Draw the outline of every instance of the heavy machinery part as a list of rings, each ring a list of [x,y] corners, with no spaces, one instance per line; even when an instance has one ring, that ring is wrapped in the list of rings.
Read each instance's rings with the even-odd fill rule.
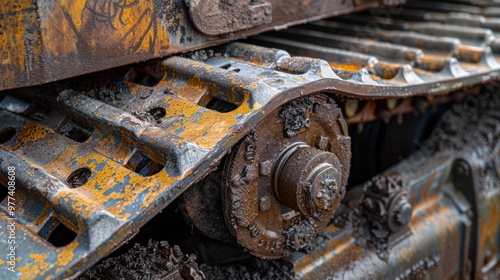
[[[307,43],[292,41],[288,32],[257,38],[262,45],[272,43],[296,53],[329,60],[289,56],[285,51],[238,43],[227,45],[222,53],[203,62],[174,56],[163,61],[164,77],[155,87],[134,84],[122,76],[91,78],[79,83],[74,80],[45,87],[2,92],[0,119],[0,165],[4,176],[0,181],[5,190],[9,168],[16,166],[16,211],[12,214],[17,220],[17,236],[26,246],[17,247],[17,276],[24,278],[54,276],[60,278],[78,273],[106,255],[136,233],[139,228],[190,186],[215,169],[221,158],[271,112],[291,100],[319,92],[330,93],[332,97],[356,99],[390,99],[424,97],[411,108],[423,108],[427,99],[465,87],[497,79],[499,70],[495,42],[489,35],[480,40],[470,40],[478,30],[467,29],[451,34],[463,40],[439,41],[433,36],[409,32],[392,20],[388,28],[401,30],[393,33],[380,28],[378,39],[392,42],[381,46],[370,39],[342,38],[350,44],[337,44],[338,40],[325,40],[326,45],[316,46],[310,35]],[[330,33],[354,29],[346,23],[353,17],[313,24],[323,38],[340,38]],[[51,242],[53,234],[61,231],[69,234],[63,245]],[[0,205],[2,221],[7,221],[10,215],[7,197]],[[0,250],[7,251],[7,232],[0,233]],[[346,49],[350,45],[362,46],[360,54]],[[391,63],[389,54],[398,54],[398,61]],[[436,63],[420,63],[431,56]],[[414,49],[403,48],[400,44],[410,44]],[[371,20],[358,16],[356,22]],[[398,114],[398,106],[388,115]],[[307,34],[301,28],[297,34]],[[347,61],[353,67],[345,67]]]
[[[492,154],[500,138],[500,116],[497,112],[500,105],[497,88],[492,93],[487,93],[488,89],[483,88],[483,94],[469,97],[467,102],[456,105],[444,115],[440,123],[420,150],[364,185],[350,188],[334,220],[311,249],[296,254],[285,261],[292,270],[293,278],[304,279],[423,279],[485,279],[497,264],[500,243],[498,221],[500,197],[500,180],[491,164],[496,160]],[[390,201],[406,191],[406,203],[412,206],[411,217],[406,226],[402,224],[397,228],[391,227],[391,217],[397,217],[403,207],[396,207]],[[389,202],[378,203],[382,200]]]
[[[445,113],[439,124],[422,148],[408,158],[364,184],[349,188],[333,222],[308,246],[283,259],[268,261],[253,259],[245,261],[246,266],[235,264],[223,266],[212,266],[204,264],[200,266],[208,279],[424,279],[497,279],[498,271],[491,268],[498,254],[498,211],[500,180],[492,164],[496,159],[495,151],[500,135],[500,116],[497,112],[500,105],[499,88],[482,87],[482,94],[471,96]],[[395,228],[393,222],[399,223]],[[221,250],[216,247],[213,252]]]
[[[356,1],[324,0],[320,1],[288,0],[255,1],[249,0],[224,1],[220,0],[180,0],[164,1],[142,0],[95,0],[77,1],[65,0],[56,2],[48,0],[6,0],[0,8],[0,46],[2,61],[0,65],[0,90],[36,85],[128,64],[219,44],[265,31],[284,28],[290,25],[369,8],[380,7],[385,1],[374,0]],[[402,0],[392,2],[401,4]]]
[[[457,192],[446,192],[451,186],[447,183],[451,158],[440,155],[412,165],[414,172],[402,174],[396,168],[387,173],[379,175],[374,181],[360,188],[353,188],[348,191],[345,210],[338,213],[339,217],[335,219],[336,224],[326,229],[320,244],[307,253],[297,254],[294,259],[286,260],[293,269],[293,275],[299,279],[323,279],[327,277],[334,279],[418,279],[425,277],[429,279],[447,279],[451,278],[464,279],[470,272],[467,268],[467,251],[470,247],[471,220],[468,212],[472,207],[465,202],[464,196]],[[411,218],[406,225],[400,224],[400,228],[396,229],[391,228],[390,218],[398,215],[399,208],[388,204],[372,204],[372,187],[388,188],[392,183],[386,184],[380,182],[401,182],[395,186],[394,197],[402,190],[409,192],[409,203],[412,207]],[[383,192],[378,194],[379,198],[389,199],[393,196]]]
[[[363,130],[361,134],[357,132],[359,119],[349,119],[351,128],[349,133],[353,140],[352,151],[356,159],[352,159],[351,171],[355,174],[349,174],[350,185],[363,183],[401,160],[401,156],[406,157],[422,143],[414,142],[428,137],[436,122],[441,116],[441,111],[447,109],[451,103],[456,102],[451,98],[435,98],[429,104],[433,109],[428,109],[426,113],[422,115],[414,108],[399,118],[393,118],[387,126],[382,120],[362,124]],[[219,194],[222,183],[222,165],[217,170],[210,174],[203,180],[189,188],[181,197],[179,205],[189,223],[199,229],[203,234],[228,245],[227,248],[236,244],[236,240],[228,230],[223,217],[222,202]],[[200,256],[202,261],[212,264],[218,264],[237,259],[233,254],[230,258],[225,258],[219,254],[223,249],[211,251],[205,247],[215,247],[211,245],[204,245],[199,242],[192,242],[195,252]],[[377,105],[378,101],[360,101],[363,107],[372,109],[372,105]],[[324,146],[329,141],[324,137],[319,137],[315,147]],[[280,157],[276,156],[273,160],[264,164],[267,170],[272,171],[270,163],[274,162]],[[261,143],[270,142],[270,146],[273,142],[259,137],[257,141]],[[268,127],[270,123],[281,123],[268,120],[264,122]],[[243,139],[244,143],[249,143],[248,139]],[[435,103],[440,99],[443,104]],[[297,194],[292,189],[291,194]],[[301,173],[295,172],[296,177]],[[406,108],[403,104],[400,108]],[[279,132],[274,135],[283,134]],[[264,202],[268,201],[267,196]],[[411,99],[407,100],[411,104]],[[294,170],[299,170],[299,166]]]
[[[216,0],[204,0],[200,1],[192,0],[186,0],[186,3],[189,8],[191,20],[198,30],[207,35],[220,35],[247,29],[264,24],[270,24],[272,21],[272,4],[269,2],[243,1],[237,1],[227,2]]]
[[[229,229],[236,237],[239,243],[253,254],[263,258],[277,258],[288,255],[305,246],[329,223],[345,192],[350,162],[350,139],[347,135],[347,126],[339,110],[328,96],[321,95],[313,95],[293,100],[274,111],[232,150],[225,164],[222,185],[222,203],[225,219]]]

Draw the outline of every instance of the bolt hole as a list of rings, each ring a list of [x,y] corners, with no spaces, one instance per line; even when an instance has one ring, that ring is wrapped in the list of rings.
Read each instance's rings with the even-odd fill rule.
[[[219,67],[223,69],[227,69],[226,70],[230,68],[231,66],[231,64],[229,63],[225,63],[227,64],[224,64],[220,66]]]
[[[77,188],[82,186],[86,184],[91,176],[91,172],[89,168],[84,167],[76,170],[69,175],[67,179],[68,184],[73,188]]]
[[[73,241],[76,238],[77,234],[75,231],[68,227],[57,218],[52,215],[46,222],[38,234],[45,239],[55,247],[62,247],[67,245]]]
[[[161,107],[157,107],[150,110],[148,112],[154,119],[158,121],[165,117],[166,115],[166,111],[165,109]]]
[[[59,126],[56,130],[56,132],[62,135],[80,143],[84,143],[85,142],[89,139],[93,132],[93,128],[88,127],[78,124],[74,122],[70,119],[69,118],[64,121],[62,125]]]
[[[47,241],[48,241],[53,245],[56,247],[62,247],[67,245],[72,242],[75,238],[77,234],[63,224],[61,222],[53,231],[50,235]]]
[[[164,167],[164,165],[155,162],[145,155],[138,151],[133,153],[133,154],[125,165],[125,167],[143,176],[151,176],[156,174],[161,171]]]
[[[0,144],[4,144],[6,143],[14,137],[16,133],[17,133],[15,129],[11,127],[7,128],[6,128],[0,131]]]
[[[214,110],[220,112],[224,113],[233,111],[234,110],[239,107],[237,105],[230,103],[224,100],[220,99],[214,97],[214,98],[210,100],[206,106],[206,108]]]

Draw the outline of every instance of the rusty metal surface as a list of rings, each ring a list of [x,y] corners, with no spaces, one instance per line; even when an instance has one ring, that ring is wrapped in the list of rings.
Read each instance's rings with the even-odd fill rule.
[[[347,134],[347,127],[339,109],[327,96],[319,94],[294,100],[268,115],[263,123],[257,127],[237,145],[231,151],[220,170],[188,190],[183,196],[182,208],[189,220],[205,234],[217,240],[236,243],[234,239],[254,255],[264,258],[277,258],[288,255],[308,244],[313,237],[330,221],[344,194],[347,181],[350,157],[350,140]],[[230,225],[228,230],[225,223]]]
[[[227,152],[281,107],[298,98],[319,93],[326,94],[339,104],[345,98],[375,99],[430,98],[468,86],[497,79],[500,72],[496,53],[486,46],[471,48],[470,43],[453,39],[441,41],[431,35],[424,36],[406,31],[377,31],[375,39],[393,42],[383,46],[372,39],[360,39],[334,34],[339,30],[349,30],[346,17],[340,22],[324,21],[301,28],[255,38],[253,42],[287,49],[290,53],[309,57],[290,56],[286,51],[235,42],[221,48],[221,53],[202,62],[180,57],[171,57],[161,62],[164,69],[161,81],[156,86],[146,86],[131,82],[122,76],[91,78],[37,88],[0,93],[0,164],[3,174],[8,174],[10,165],[16,167],[17,184],[16,200],[17,236],[22,244],[17,252],[17,277],[24,279],[53,277],[61,278],[77,274],[105,256],[136,233],[138,228],[158,213],[189,187],[214,170]],[[495,263],[497,225],[486,225],[495,216],[496,188],[480,203],[468,202],[469,206],[485,207],[475,221],[484,226],[482,230],[470,233],[477,241],[475,246],[489,244],[474,251],[474,261],[488,256],[487,264]],[[436,226],[457,227],[467,218],[455,204],[462,198],[452,198],[430,201],[439,207],[432,219]],[[73,233],[76,237],[64,244],[50,244],[50,236],[60,225]],[[465,229],[461,232],[447,231],[439,236],[461,243],[469,233]],[[398,104],[404,104],[418,111],[422,102],[380,104],[397,115]],[[0,205],[2,221],[9,220],[8,206],[5,200]],[[0,231],[0,250],[6,251],[6,231]],[[442,68],[420,59],[431,53]],[[464,29],[462,36],[469,38],[477,32]],[[436,55],[428,44],[446,50]],[[355,53],[351,46],[356,43],[364,53]],[[458,259],[449,259],[444,267],[452,266]],[[313,45],[317,37],[323,38],[322,45]],[[7,185],[6,178],[0,176],[1,186]],[[414,214],[421,210],[412,201]],[[309,42],[297,42],[297,34]],[[423,257],[435,262],[434,254]],[[491,165],[498,169],[498,157]],[[443,175],[443,169],[432,169]],[[76,63],[67,65],[81,69]],[[428,246],[441,243],[434,240]],[[474,267],[475,273],[484,268]],[[449,270],[451,274],[463,271]],[[400,45],[410,44],[411,49]],[[429,167],[423,164],[419,170]]]
[[[245,0],[241,1],[234,1],[228,2],[216,0],[187,0],[186,4],[189,8],[191,20],[198,30],[207,35],[220,35],[247,29],[257,26],[272,23],[272,4],[269,2],[257,2]]]
[[[16,97],[3,97],[1,129],[3,142],[1,152],[3,172],[7,172],[9,166],[16,166],[18,192],[18,237],[27,246],[19,246],[17,265],[18,276],[23,279],[51,275],[63,277],[80,272],[124,242],[142,225],[171,202],[190,185],[203,177],[215,167],[222,156],[270,112],[278,108],[285,100],[300,97],[301,91],[290,91],[280,95],[281,89],[269,86],[236,72],[181,58],[171,58],[164,62],[170,73],[155,89],[117,79],[115,87],[108,82],[109,89],[100,89],[99,100],[109,99],[108,104],[89,97],[93,92],[78,93],[70,90],[59,92],[45,92],[42,100],[36,92],[31,102],[17,100],[18,106],[11,106]],[[75,239],[61,247],[52,246],[44,238],[44,231],[52,232],[55,226],[50,222],[55,219],[76,234]],[[232,111],[223,113],[196,104],[215,98],[239,105]],[[63,129],[70,120],[89,128],[91,135],[77,139]],[[164,167],[153,174],[135,169],[133,163],[138,156]],[[156,112],[163,108],[164,114],[153,113],[156,118],[145,118],[137,112]],[[319,68],[303,77],[316,77]],[[2,209],[6,220],[8,213],[5,200]]]
[[[249,259],[245,262],[249,267],[256,262],[259,272],[233,264],[224,268],[204,265],[200,267],[209,279],[307,279],[496,279],[498,272],[495,266],[498,244],[498,205],[500,181],[492,164],[497,158],[500,118],[497,112],[500,102],[497,88],[481,87],[482,94],[469,97],[446,113],[433,133],[421,149],[399,164],[360,186],[350,188],[332,224],[307,246],[289,257],[281,260],[266,261]],[[479,219],[488,224],[477,225]],[[107,270],[101,264],[98,271]],[[211,250],[224,250],[218,247]]]
[[[449,197],[444,191],[450,187],[447,182],[451,157],[440,155],[414,166],[418,171],[412,174],[407,171],[402,175],[398,172],[397,167],[378,177],[384,181],[390,180],[396,176],[404,177],[407,182],[396,187],[406,189],[410,194],[410,201],[414,208],[408,226],[397,231],[389,230],[390,220],[373,218],[374,215],[387,215],[389,219],[394,210],[388,205],[376,205],[377,209],[371,209],[367,200],[369,196],[359,189],[352,189],[345,203],[349,207],[334,220],[337,226],[332,225],[325,233],[327,239],[316,251],[296,255],[287,261],[293,266],[294,276],[299,279],[315,279],[328,277],[335,279],[464,279],[468,273],[466,255],[470,240],[471,222],[468,212],[471,206],[466,203],[458,207],[454,200],[466,201],[462,195],[454,193]],[[364,192],[371,192],[371,185],[367,184]]]
[[[170,1],[148,0],[89,0],[85,1],[21,0],[8,0],[0,4],[0,49],[2,64],[0,64],[0,90],[36,85],[75,76],[190,50],[202,48],[270,30],[283,28],[289,25],[377,6],[381,5],[381,1],[331,1],[276,0],[257,3],[249,0],[237,1],[217,1],[202,0],[192,1],[176,0]]]
[[[500,179],[491,165],[496,159],[495,151],[500,135],[500,116],[497,112],[500,101],[496,92],[489,93],[484,88],[481,97],[472,97],[446,113],[431,136],[418,152],[363,185],[349,189],[343,204],[330,225],[310,250],[297,253],[283,261],[292,267],[294,278],[303,279],[484,279],[498,263],[499,233],[498,211]]]
[[[235,236],[240,244],[254,255],[264,258],[280,258],[304,247],[328,224],[344,195],[350,163],[350,139],[347,135],[347,127],[337,107],[325,95],[314,95],[294,100],[268,115],[264,123],[255,128],[243,141],[232,150],[225,164],[222,185],[222,204],[228,228]]]

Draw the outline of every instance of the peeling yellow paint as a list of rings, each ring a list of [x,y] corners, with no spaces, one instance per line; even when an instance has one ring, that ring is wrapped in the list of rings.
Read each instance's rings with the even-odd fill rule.
[[[42,275],[46,273],[50,268],[52,264],[51,264],[45,260],[49,257],[49,253],[39,254],[34,253],[29,255],[29,257],[34,261],[23,266],[18,268],[18,272],[22,272],[21,280],[34,278],[37,275]]]

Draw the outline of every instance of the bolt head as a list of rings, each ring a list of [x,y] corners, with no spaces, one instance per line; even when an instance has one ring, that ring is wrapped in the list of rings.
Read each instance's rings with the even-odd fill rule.
[[[267,160],[259,163],[259,174],[263,176],[270,176],[272,168],[272,166],[271,162]]]
[[[271,199],[269,195],[268,195],[261,197],[259,200],[259,210],[262,211],[266,211],[270,209],[271,205]]]
[[[408,202],[406,201],[402,203],[396,211],[396,220],[400,225],[404,226],[408,225],[411,220],[412,212],[413,209],[411,204]]]
[[[328,148],[329,141],[330,141],[328,137],[322,136],[320,136],[317,141],[317,143],[316,145],[318,149],[325,150]]]

